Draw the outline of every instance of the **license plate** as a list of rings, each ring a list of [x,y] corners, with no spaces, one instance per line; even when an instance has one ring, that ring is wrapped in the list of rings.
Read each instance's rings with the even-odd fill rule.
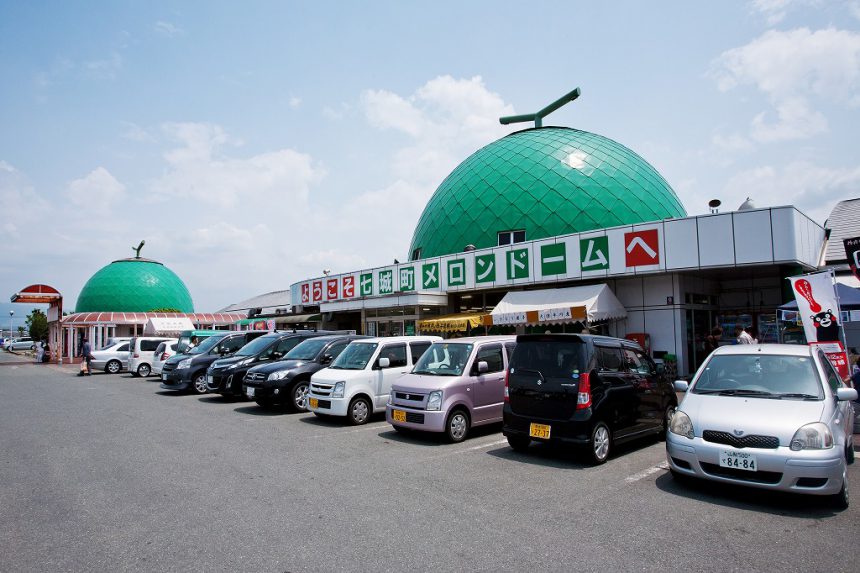
[[[406,422],[406,411],[394,410],[392,412],[392,416],[393,420],[400,422]]]
[[[318,408],[319,402],[317,398],[309,398],[309,407],[314,409]]]
[[[549,439],[551,431],[551,426],[541,424],[531,423],[529,433],[530,437],[533,437],[543,439]]]
[[[755,455],[745,452],[722,450],[720,454],[719,466],[723,467],[732,468],[754,472],[758,470],[757,461]]]
[[[162,374],[162,376],[161,376],[163,381],[166,381],[167,379],[167,374]]]
[[[246,394],[248,398],[253,398],[255,395],[255,388],[251,387],[247,387],[246,390]]]

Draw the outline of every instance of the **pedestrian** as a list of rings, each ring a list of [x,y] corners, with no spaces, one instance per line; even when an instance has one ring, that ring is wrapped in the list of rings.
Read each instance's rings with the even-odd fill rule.
[[[717,348],[722,337],[722,328],[717,325],[705,339],[704,349],[707,356]]]
[[[50,346],[46,338],[43,343],[43,349],[42,358],[41,362],[45,363],[50,362],[51,355],[50,352]]]
[[[753,338],[746,332],[740,324],[736,325],[734,330],[737,344],[753,344]]]
[[[35,360],[37,363],[41,363],[44,352],[44,343],[45,342],[41,341],[36,345],[36,353]]]
[[[92,359],[91,350],[91,346],[88,338],[84,337],[83,342],[82,350],[81,354],[83,361],[81,370],[78,375],[81,376],[87,375],[91,375],[91,365]],[[83,363],[87,364],[84,368]]]
[[[853,365],[851,380],[854,388],[860,389],[860,356],[858,356],[855,361]],[[858,402],[860,402],[860,397],[858,397]]]

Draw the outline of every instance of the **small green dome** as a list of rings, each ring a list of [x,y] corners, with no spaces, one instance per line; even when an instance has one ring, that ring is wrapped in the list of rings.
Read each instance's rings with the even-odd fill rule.
[[[653,167],[633,151],[606,137],[575,129],[556,127],[545,127],[516,132],[483,147],[464,161],[444,180],[428,202],[417,224],[409,251],[412,259],[420,248],[419,258],[434,257],[463,251],[467,245],[483,248],[498,246],[498,232],[526,230],[526,241],[596,229],[686,216],[686,212],[674,191]]]
[[[75,312],[148,312],[158,309],[170,308],[185,313],[193,313],[193,304],[189,291],[177,275],[159,262],[140,258],[132,258],[115,261],[102,268],[91,277],[84,286],[77,300]]]

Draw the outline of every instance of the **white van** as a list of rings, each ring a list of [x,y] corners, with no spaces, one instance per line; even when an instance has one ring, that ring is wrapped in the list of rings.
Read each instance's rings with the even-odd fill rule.
[[[319,371],[312,376],[308,396],[308,409],[318,415],[346,416],[352,425],[366,424],[373,412],[385,412],[392,382],[411,369],[433,342],[443,340],[437,336],[402,336],[355,340],[326,368]]]
[[[128,370],[135,376],[148,377],[152,370],[151,364],[154,351],[155,351],[161,342],[177,342],[176,338],[162,336],[160,337],[134,337],[130,340],[129,345]]]

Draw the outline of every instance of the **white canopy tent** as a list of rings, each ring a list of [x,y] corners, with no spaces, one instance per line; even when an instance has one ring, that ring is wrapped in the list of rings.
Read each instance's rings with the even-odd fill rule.
[[[185,317],[149,317],[145,325],[142,333],[146,336],[176,334],[186,330],[194,330],[194,326],[189,318]]]
[[[566,323],[579,321],[592,323],[600,321],[626,318],[627,314],[626,310],[606,284],[599,284],[564,288],[508,292],[491,313],[493,325],[541,324]]]

